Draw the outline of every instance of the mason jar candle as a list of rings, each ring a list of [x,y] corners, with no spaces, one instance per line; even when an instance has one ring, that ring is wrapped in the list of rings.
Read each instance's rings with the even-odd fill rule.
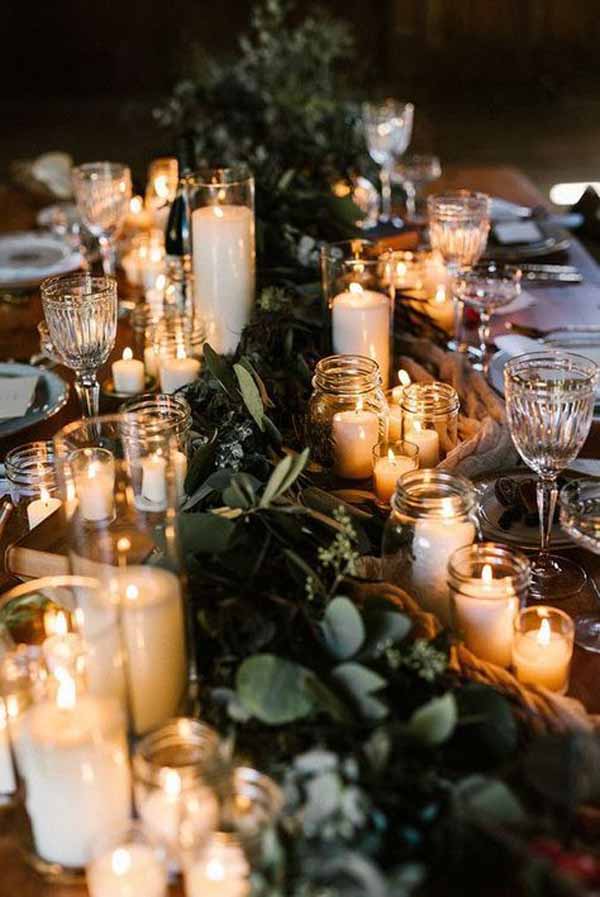
[[[18,446],[7,453],[5,460],[5,469],[13,505],[25,524],[32,530],[61,507],[54,465],[54,451],[52,442],[37,441]]]
[[[522,610],[515,620],[515,627],[512,657],[513,669],[519,681],[526,685],[536,685],[564,695],[568,689],[574,641],[575,628],[573,620],[562,610],[549,606],[535,605]]]
[[[458,417],[460,401],[456,390],[450,385],[436,381],[432,383],[412,383],[404,389],[401,402],[403,429],[403,439],[418,445],[420,453],[420,463],[422,468],[434,468],[458,445]]]
[[[400,476],[407,471],[417,469],[419,465],[419,451],[416,445],[402,441],[381,442],[373,448],[373,489],[379,502],[383,505],[389,506],[390,500],[396,489],[396,485]]]

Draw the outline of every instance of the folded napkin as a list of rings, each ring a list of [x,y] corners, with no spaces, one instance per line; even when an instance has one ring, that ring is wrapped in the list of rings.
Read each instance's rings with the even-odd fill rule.
[[[499,336],[494,339],[497,348],[506,353],[511,357],[522,354],[545,351],[543,344],[536,340],[523,335],[510,333]]]
[[[513,220],[521,218],[529,218],[532,214],[532,209],[514,203],[499,197],[492,197],[491,204],[491,217],[494,222]]]
[[[38,376],[24,376],[20,377],[0,377],[0,421],[24,416],[32,403],[38,379]]]

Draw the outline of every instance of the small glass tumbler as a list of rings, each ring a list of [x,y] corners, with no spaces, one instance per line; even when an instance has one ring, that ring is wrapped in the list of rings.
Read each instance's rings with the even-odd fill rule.
[[[472,544],[478,538],[478,526],[476,510],[476,494],[473,485],[464,477],[440,471],[426,469],[407,472],[400,477],[391,500],[391,513],[385,525],[382,546],[383,579],[398,585],[411,594],[423,609],[436,615],[444,625],[450,626],[449,591],[447,577],[447,565],[452,554],[461,547]]]
[[[178,450],[187,456],[189,448],[192,419],[191,409],[188,403],[181,395],[155,394],[149,393],[128,400],[121,405],[119,410],[123,413],[130,413],[136,415],[138,420],[143,421],[145,426],[154,427],[175,437]]]
[[[325,244],[321,249],[320,259],[323,297],[327,306],[331,329],[331,344],[334,353],[342,355],[359,355],[372,358],[378,363],[383,385],[385,389],[389,384],[393,314],[393,291],[385,267],[381,263],[376,245],[366,240],[352,240],[338,243]]]
[[[427,215],[423,214],[420,196],[420,191],[425,185],[438,179],[442,174],[441,164],[438,156],[429,154],[411,154],[402,158],[400,162],[396,165],[392,174],[392,181],[400,183],[404,190],[406,198],[406,209],[405,218],[408,223],[420,225],[426,223]]]
[[[379,502],[384,506],[389,506],[390,500],[396,489],[396,485],[400,476],[407,471],[417,469],[419,465],[419,449],[415,444],[404,441],[391,441],[380,443],[373,448],[373,489]]]
[[[239,839],[247,856],[255,863],[260,863],[264,837],[267,831],[274,828],[283,808],[283,793],[273,779],[250,767],[235,767],[221,809],[220,830],[234,833]]]
[[[512,662],[515,673],[520,682],[526,685],[535,685],[563,695],[568,690],[575,629],[573,621],[566,613],[557,608],[540,605],[523,609],[515,620],[515,632],[513,645]]]
[[[354,355],[335,355],[320,360],[317,364],[313,381],[313,391],[308,406],[306,424],[306,437],[314,461],[326,468],[330,468],[339,477],[352,480],[369,478],[373,471],[372,448],[383,439],[386,431],[387,403],[381,385],[381,380],[377,363],[370,358]]]
[[[147,897],[166,897],[168,884],[168,875],[164,850],[149,839],[139,824],[134,823],[125,831],[111,833],[111,837],[103,839],[94,846],[94,854],[86,869],[86,882],[90,897],[132,897],[136,895]]]
[[[5,472],[10,485],[11,500],[20,518],[32,529],[60,508],[62,503],[58,495],[59,491],[54,466],[54,451],[52,442],[39,441],[20,445],[8,452],[5,459]]]
[[[499,544],[488,542],[469,545],[459,549],[451,555],[448,565],[448,584],[450,589],[452,624],[454,631],[464,642],[467,648],[483,660],[507,669],[511,664],[515,617],[519,609],[525,605],[529,581],[530,567],[527,558],[522,554]]]
[[[458,417],[460,406],[460,401],[456,390],[448,384],[436,381],[432,383],[412,383],[404,388],[401,401],[403,432],[403,438],[419,446],[420,468],[434,468],[458,445]]]
[[[197,850],[195,854],[186,864],[184,875],[186,897],[248,897],[251,891],[250,873],[251,867],[239,839],[233,833],[215,832],[207,844]]]

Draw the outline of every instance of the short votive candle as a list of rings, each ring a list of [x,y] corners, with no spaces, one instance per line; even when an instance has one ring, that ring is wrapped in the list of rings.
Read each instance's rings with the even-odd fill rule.
[[[81,516],[86,522],[98,522],[112,518],[114,506],[115,458],[108,449],[90,447],[76,450],[71,455],[69,461],[76,495]]]
[[[536,605],[522,610],[515,622],[515,631],[512,655],[513,668],[519,681],[524,684],[541,686],[551,691],[563,694],[568,689],[575,630],[573,620],[564,612],[557,608],[540,605]]]
[[[393,441],[391,442],[383,442],[375,446],[373,450],[373,489],[378,499],[382,504],[389,505],[391,498],[395,491],[398,478],[407,471],[417,469],[419,465],[419,450],[416,444],[405,441]]]
[[[131,831],[116,836],[113,844],[99,847],[97,854],[86,867],[86,880],[90,897],[145,897],[166,897],[168,879],[164,853],[145,837],[140,825],[133,824]]]

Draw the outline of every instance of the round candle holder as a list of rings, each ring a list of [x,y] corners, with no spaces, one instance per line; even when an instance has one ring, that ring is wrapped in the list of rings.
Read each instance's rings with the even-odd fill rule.
[[[574,643],[575,625],[570,616],[558,608],[541,605],[535,605],[521,610],[514,623],[515,628],[512,655],[512,663],[515,674],[520,682],[527,685],[536,685],[561,694],[566,693],[569,687],[570,669]]]
[[[450,591],[452,625],[455,632],[464,642],[467,648],[483,660],[505,668],[511,665],[515,615],[525,605],[530,575],[530,565],[525,555],[495,543],[488,542],[469,545],[459,549],[451,555],[448,565],[448,584]]]
[[[473,484],[464,477],[438,470],[422,469],[405,473],[398,480],[396,490],[391,500],[391,512],[385,525],[382,546],[383,579],[401,586],[414,597],[423,609],[436,615],[444,625],[450,626],[449,589],[447,579],[447,564],[452,554],[461,547],[472,544],[478,538],[478,523],[476,511],[476,494]]]
[[[225,897],[249,897],[251,890],[250,874],[251,866],[239,840],[233,833],[215,832],[205,846],[197,849],[187,860],[184,873],[186,897],[203,897],[217,892]]]
[[[156,394],[145,394],[138,397],[129,397],[120,407],[120,412],[134,414],[138,424],[159,430],[175,437],[178,450],[186,454],[189,450],[190,434],[192,423],[192,415],[190,406],[182,395]]]
[[[61,507],[54,463],[54,450],[52,442],[37,441],[18,446],[7,453],[5,460],[5,471],[9,486],[11,499],[16,512],[23,524],[31,530]]]
[[[353,480],[370,478],[373,471],[372,448],[384,438],[386,429],[387,403],[382,389],[379,368],[375,361],[366,357],[354,355],[335,355],[320,360],[317,364],[313,381],[313,392],[309,401],[306,420],[306,440],[311,449],[311,459],[323,468],[331,470],[339,477]]]
[[[460,401],[456,390],[449,385],[441,382],[431,383],[412,383],[403,390],[401,406],[402,414],[403,438],[418,445],[420,450],[420,460],[422,469],[436,467],[458,444],[458,417]]]
[[[168,884],[168,872],[165,851],[155,842],[148,838],[140,824],[133,822],[126,831],[116,832],[94,844],[93,856],[86,868],[86,883],[90,897],[124,897],[128,895],[138,894],[147,897],[166,897]]]
[[[250,767],[236,767],[232,773],[225,799],[222,803],[219,827],[221,831],[234,833],[238,838],[246,854],[254,864],[261,863],[265,832],[274,828],[282,811],[284,802],[282,790],[271,778]]]
[[[373,449],[373,490],[381,507],[389,508],[391,498],[395,492],[398,478],[408,471],[419,468],[419,449],[415,444],[401,440],[378,443]]]

